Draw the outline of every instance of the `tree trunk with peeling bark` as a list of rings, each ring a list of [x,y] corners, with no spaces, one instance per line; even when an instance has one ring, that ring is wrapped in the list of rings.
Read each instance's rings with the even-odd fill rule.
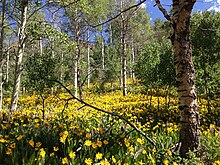
[[[156,0],[157,6],[163,13],[170,23],[171,29],[171,34],[170,38],[172,43],[174,54],[174,62],[176,70],[176,77],[177,87],[179,98],[179,104],[180,118],[181,116],[180,123],[179,141],[180,147],[180,153],[181,157],[186,157],[189,151],[197,150],[200,145],[200,117],[198,107],[195,84],[195,69],[193,64],[192,55],[192,46],[190,38],[190,21],[192,10],[196,0],[173,0],[172,17],[168,15],[166,11],[161,5],[159,0]]]
[[[198,149],[200,142],[199,135],[200,137],[200,132],[199,128],[200,124],[199,119],[200,119],[199,114],[197,99],[195,88],[195,69],[193,64],[192,55],[192,47],[190,37],[190,22],[191,12],[193,7],[194,1],[183,2],[179,2],[176,0],[173,5],[174,14],[173,17],[173,33],[171,37],[174,53],[174,61],[176,69],[176,73],[177,85],[179,97],[179,108],[181,116],[180,135],[180,142],[181,144],[180,153],[184,158],[189,150]],[[178,6],[184,6],[181,8]]]
[[[28,0],[22,0],[22,4],[21,19],[20,25],[18,33],[18,53],[16,57],[16,63],[15,70],[14,81],[12,97],[11,101],[11,105],[10,109],[11,111],[15,111],[17,107],[18,98],[20,87],[20,82],[22,70],[22,60],[24,52],[25,44],[25,31],[27,20],[27,16]]]

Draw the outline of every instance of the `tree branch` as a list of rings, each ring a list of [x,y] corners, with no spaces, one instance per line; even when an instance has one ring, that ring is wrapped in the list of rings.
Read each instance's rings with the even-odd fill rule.
[[[157,6],[161,12],[162,12],[165,18],[169,21],[171,21],[171,17],[170,16],[166,10],[165,7],[164,9],[160,2],[160,0],[155,0],[156,4],[153,6]]]
[[[58,4],[60,7],[59,7],[55,10],[53,12],[49,11],[53,14],[59,11],[60,9],[68,7],[72,5],[73,4],[75,4],[79,2],[81,0],[76,0],[70,3],[65,5],[64,3],[63,5],[61,4],[62,5]],[[54,2],[56,1],[53,2],[57,4],[57,3],[64,2],[62,1]]]
[[[89,25],[90,27],[95,28],[97,27],[105,24],[112,21],[113,20],[119,17],[121,14],[126,12],[133,8],[136,8],[145,2],[147,0],[143,0],[138,3],[129,7],[124,10],[121,11],[116,15],[112,17],[107,20],[96,25]]]
[[[42,9],[49,4],[53,2],[53,1],[50,0],[47,2],[46,3],[35,10],[28,16],[27,20],[28,20],[38,11]]]
[[[142,131],[139,129],[132,123],[128,120],[122,116],[119,115],[119,114],[112,112],[110,112],[106,110],[101,109],[90,104],[74,96],[70,90],[59,81],[57,80],[51,80],[49,81],[53,81],[61,85],[72,97],[74,99],[78,101],[86,106],[87,106],[96,110],[100,112],[101,112],[117,117],[117,118],[122,120],[124,121],[134,129],[140,134],[144,137],[145,137],[148,142],[154,146],[155,146],[155,141],[153,140],[149,137]]]
[[[217,29],[208,29],[200,27],[197,28],[202,31],[215,32],[220,31]]]

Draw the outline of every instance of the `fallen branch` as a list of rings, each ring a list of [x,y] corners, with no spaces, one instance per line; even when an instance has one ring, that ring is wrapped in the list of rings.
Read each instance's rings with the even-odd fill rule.
[[[51,80],[61,85],[72,97],[74,99],[78,101],[86,106],[87,106],[96,110],[100,112],[101,112],[117,117],[117,118],[122,120],[124,121],[140,134],[149,142],[154,146],[155,146],[155,141],[153,140],[145,134],[142,130],[138,129],[135,125],[122,116],[119,115],[119,114],[112,112],[110,112],[106,110],[101,109],[90,104],[74,96],[74,94],[72,94],[72,92],[64,85],[59,81],[57,80]]]

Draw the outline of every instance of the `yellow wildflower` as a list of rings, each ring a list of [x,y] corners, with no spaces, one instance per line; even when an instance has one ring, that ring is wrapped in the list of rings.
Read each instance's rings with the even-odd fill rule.
[[[34,146],[34,141],[33,140],[29,140],[29,146],[30,144],[33,148]]]
[[[90,138],[92,136],[88,133],[86,133],[86,138]]]
[[[8,155],[10,155],[12,153],[12,149],[11,148],[7,148],[6,153]]]
[[[74,159],[76,156],[75,152],[71,151],[69,154],[69,157],[72,159]]]
[[[135,147],[131,146],[130,145],[129,150],[132,154],[134,152],[134,148]]]
[[[39,147],[43,144],[41,142],[37,142],[36,145],[36,147]]]
[[[40,151],[40,155],[43,159],[45,157],[46,153],[43,147],[42,149],[41,147]]]
[[[112,154],[112,158],[111,158],[113,163],[116,163],[116,160],[114,156]]]
[[[0,138],[0,143],[4,143],[8,140],[6,140],[2,138]]]
[[[20,135],[16,138],[18,141],[22,139],[23,137],[24,136]]]
[[[34,122],[37,123],[39,122],[39,119],[35,119]]]
[[[37,128],[41,125],[38,123],[36,125],[35,123],[35,128]]]
[[[218,161],[214,161],[213,165],[220,165],[220,160],[216,160]]]
[[[93,143],[92,144],[92,148],[95,148],[93,149],[97,148],[97,144]]]
[[[101,165],[110,165],[110,164],[107,160],[103,160],[99,163],[101,163]]]
[[[215,129],[215,125],[214,124],[210,124],[210,129]]]
[[[126,147],[129,147],[130,145],[130,143],[128,139],[126,137],[124,140]]]
[[[170,149],[168,149],[167,154],[170,156],[172,156],[172,153]]]
[[[146,150],[144,149],[142,152],[142,154],[147,154]]]
[[[155,161],[151,154],[149,154],[149,159],[150,159],[152,164],[154,165],[155,163]]]
[[[93,161],[92,160],[91,158],[86,158],[85,161],[86,165],[91,165]]]
[[[61,138],[60,136],[60,141],[61,143],[65,143],[66,139],[68,135],[68,131],[64,131],[62,134]]]
[[[63,143],[65,143],[66,137],[65,136],[61,136],[60,138],[60,142]]]
[[[168,133],[173,132],[173,128],[172,127],[168,127],[167,129]]]
[[[170,162],[166,159],[163,161],[164,165],[168,165],[169,163]]]
[[[102,142],[106,145],[109,143],[107,142],[109,141],[105,140]]]
[[[53,157],[55,155],[53,151],[51,154],[50,152],[50,157]]]
[[[55,146],[54,148],[53,146],[53,151],[55,151],[55,152],[59,150],[59,148]]]
[[[137,142],[142,145],[143,143],[144,145],[144,139],[143,141],[140,137],[139,139],[138,137]]]
[[[16,143],[14,143],[10,145],[10,148],[14,149],[16,147]]]
[[[157,125],[152,128],[153,131],[159,127],[158,125]]]
[[[153,154],[154,153],[156,152],[156,148],[154,147],[152,150]]]
[[[145,163],[144,164],[142,160],[138,162],[140,165],[144,165]]]
[[[96,155],[96,159],[99,160],[101,160],[103,155],[101,155],[103,154],[98,152]]]
[[[62,164],[67,164],[68,162],[68,161],[67,157],[66,157],[62,159]]]
[[[86,140],[84,144],[86,146],[91,146],[92,145],[92,141],[90,140]]]
[[[99,147],[102,147],[102,140],[101,142],[98,138],[97,143],[98,148]]]

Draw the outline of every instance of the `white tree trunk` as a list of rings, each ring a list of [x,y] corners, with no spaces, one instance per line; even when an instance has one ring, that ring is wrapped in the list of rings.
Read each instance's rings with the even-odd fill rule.
[[[41,36],[39,42],[40,52],[40,56],[44,55],[43,54],[43,45]]]
[[[18,40],[19,38],[18,45],[18,53],[16,59],[15,73],[14,78],[14,83],[12,97],[11,102],[11,106],[10,110],[13,111],[15,111],[17,107],[18,98],[20,87],[20,82],[22,70],[22,60],[24,52],[25,44],[25,31],[27,20],[27,14],[28,4],[28,0],[22,0],[22,4],[21,19],[20,26],[18,32]]]
[[[76,49],[73,60],[74,60],[74,85],[75,93],[75,97],[78,97],[78,92],[81,92],[78,90],[79,84],[79,67],[80,53],[80,49],[79,45],[80,47],[79,32],[79,26],[77,21],[76,20],[76,24],[74,38],[76,45]]]
[[[102,27],[101,34],[101,52],[102,64],[102,68],[104,71],[105,67],[105,53],[104,50],[105,52],[105,47],[104,38],[102,34],[103,29],[103,25]]]
[[[89,38],[89,30],[88,32],[88,38],[87,51],[87,86],[89,89],[90,83],[90,71],[91,73],[90,69],[91,71],[90,64],[90,51]]]
[[[110,42],[110,46],[112,46],[113,40],[112,27],[111,23],[110,21],[109,27],[109,31],[110,35],[109,33]]]
[[[10,54],[10,50],[7,51],[6,62],[6,70],[5,81],[7,85],[9,81],[9,66]]]
[[[60,81],[63,82],[64,78],[63,67],[63,63],[64,59],[63,50],[61,53],[61,64],[60,77]]]
[[[2,3],[2,11],[1,15],[2,13],[1,26],[2,27],[1,30],[0,47],[0,112],[2,109],[3,92],[2,94],[3,87],[3,64],[4,54],[3,50],[4,34],[5,36],[4,32],[5,14],[6,0],[3,0]]]
[[[127,66],[126,62],[127,64],[126,58],[127,54],[126,56],[126,42],[125,44],[126,31],[125,18],[123,12],[121,15],[121,43],[122,51],[121,49],[122,53],[121,51],[122,55],[121,53],[122,61],[122,84],[123,96],[126,96],[127,94],[127,73],[126,75],[127,71]],[[123,8],[123,3],[121,0],[121,11]]]
[[[132,40],[132,44],[131,47],[132,45],[131,49],[132,53],[131,62],[132,66],[131,71],[132,69],[131,73],[132,71],[131,75],[131,77],[134,81],[135,80],[135,76],[134,69],[133,70],[135,63],[135,53],[134,44]]]
[[[74,85],[75,93],[75,97],[78,97],[78,61],[79,60],[75,59],[74,64]]]
[[[127,64],[126,57],[126,47],[125,40],[126,39],[122,38],[122,84],[123,92],[123,96],[126,96],[127,94],[127,72],[126,74],[127,70],[127,66],[126,62]]]

